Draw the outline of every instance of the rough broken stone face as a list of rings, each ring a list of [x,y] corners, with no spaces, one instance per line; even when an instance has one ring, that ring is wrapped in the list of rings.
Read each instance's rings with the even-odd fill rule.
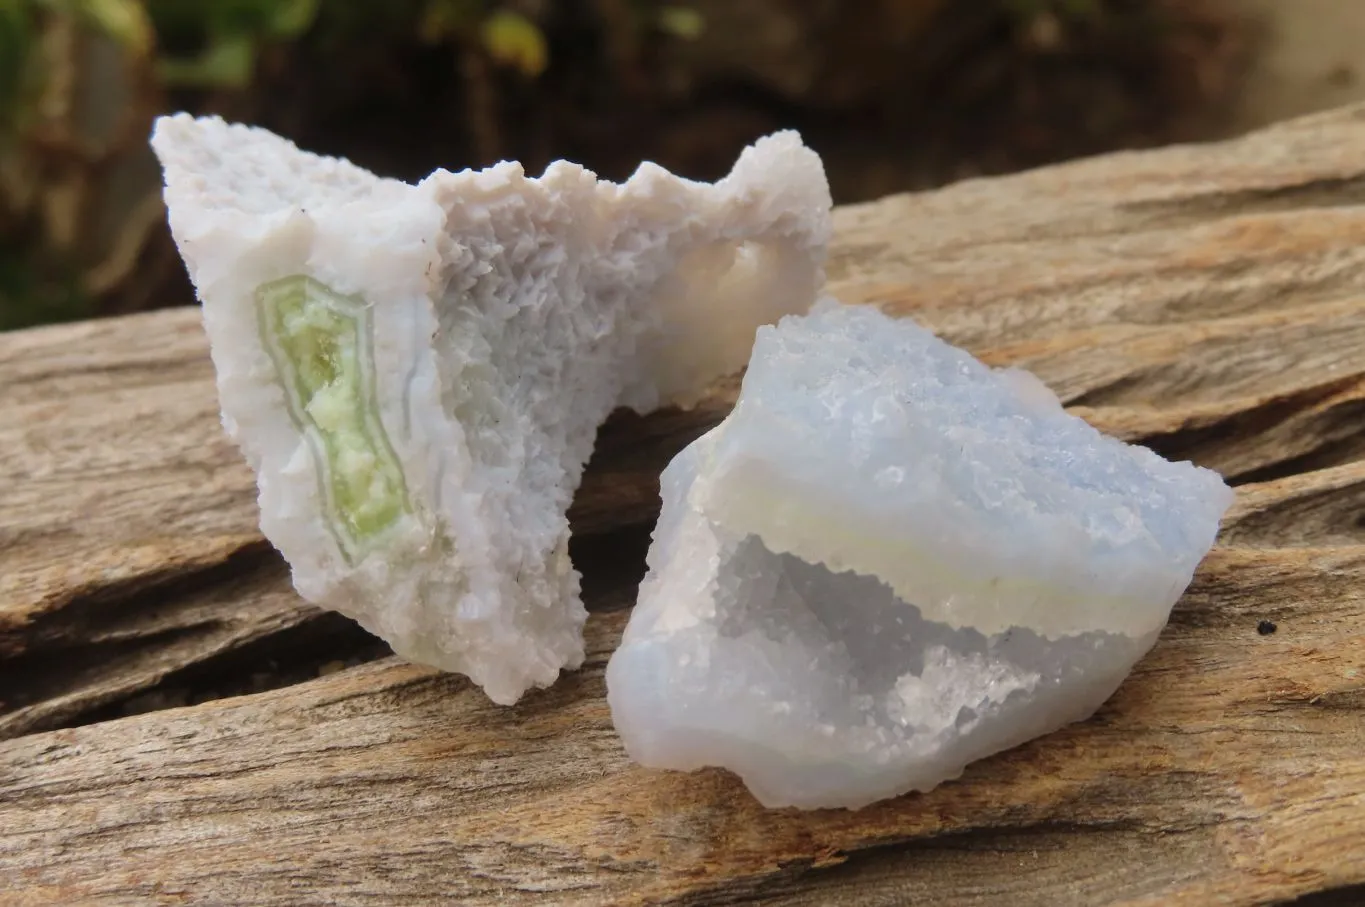
[[[159,120],[152,143],[164,167],[171,228],[203,305],[225,426],[256,473],[263,531],[290,563],[296,588],[307,600],[352,616],[410,659],[469,675],[495,702],[508,703],[581,662],[583,610],[567,552],[567,510],[601,421],[618,405],[642,410],[694,400],[711,381],[745,363],[756,326],[809,307],[821,283],[831,201],[820,160],[791,133],[779,133],[744,151],[730,176],[714,185],[685,181],[647,163],[625,184],[603,183],[577,165],[557,161],[538,179],[509,162],[478,172],[437,172],[416,186],[380,178],[344,161],[316,157],[263,130],[181,115]]]
[[[645,766],[683,770],[719,765],[735,771],[765,806],[856,807],[957,777],[968,763],[1091,715],[1149,650],[1214,537],[1233,494],[1215,473],[1108,438],[1068,413],[1040,381],[1019,370],[993,370],[907,321],[826,301],[810,314],[760,330],[738,404],[729,419],[681,453],[663,474],[661,514],[638,604],[606,674],[613,719],[630,755]]]

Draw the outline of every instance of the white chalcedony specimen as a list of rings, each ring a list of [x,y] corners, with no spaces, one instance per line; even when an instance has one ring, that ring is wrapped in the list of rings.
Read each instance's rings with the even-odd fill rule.
[[[538,179],[509,162],[478,172],[437,172],[417,185],[382,179],[344,161],[314,156],[263,130],[181,115],[158,121],[152,143],[164,166],[170,224],[204,307],[225,426],[257,474],[262,530],[291,564],[295,585],[304,598],[354,617],[408,658],[469,675],[495,702],[508,703],[581,662],[583,609],[567,551],[566,511],[601,421],[619,404],[641,410],[694,399],[711,380],[744,365],[756,326],[810,306],[821,283],[831,204],[821,162],[792,132],[772,136],[744,151],[730,176],[714,185],[689,182],[646,163],[625,184],[604,183],[577,165],[557,161]]]
[[[606,675],[613,718],[631,756],[646,766],[687,770],[709,765],[735,770],[765,806],[854,807],[957,777],[968,763],[1091,715],[1150,648],[1215,535],[1232,493],[1215,473],[1110,439],[1066,412],[1043,384],[1022,370],[995,371],[908,321],[890,319],[874,309],[823,303],[812,313],[760,330],[738,405],[726,422],[679,454],[663,475],[663,510],[638,605]]]

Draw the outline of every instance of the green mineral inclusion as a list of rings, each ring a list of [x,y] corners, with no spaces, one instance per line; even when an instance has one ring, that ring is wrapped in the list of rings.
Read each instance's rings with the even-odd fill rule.
[[[312,448],[331,529],[347,562],[354,565],[385,532],[411,511],[401,468],[379,417],[372,347],[371,309],[360,297],[339,294],[310,276],[296,275],[261,285],[255,293],[261,335],[286,393],[290,414]]]

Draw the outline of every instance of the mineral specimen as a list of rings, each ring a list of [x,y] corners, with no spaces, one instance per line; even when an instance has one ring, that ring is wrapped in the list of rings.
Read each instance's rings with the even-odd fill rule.
[[[350,615],[410,659],[467,674],[496,702],[509,703],[581,662],[583,610],[568,553],[566,511],[601,421],[619,404],[641,410],[694,399],[709,382],[745,363],[757,325],[810,307],[821,284],[831,202],[821,163],[791,132],[771,136],[743,152],[730,176],[714,185],[689,182],[646,163],[624,184],[605,183],[575,164],[556,162],[538,179],[509,162],[478,172],[436,172],[416,186],[377,177],[345,161],[314,156],[263,130],[181,115],[158,121],[152,142],[164,168],[171,229],[203,304],[225,426],[258,478],[262,530],[291,564],[296,589],[308,600]]]
[[[680,453],[663,475],[663,506],[638,604],[606,675],[613,719],[631,757],[648,767],[690,770],[709,765],[730,768],[767,806],[854,807],[957,777],[968,763],[1091,715],[1153,644],[1215,534],[1232,493],[1215,473],[1110,439],[1066,412],[1042,383],[1021,370],[993,370],[910,322],[826,300],[809,315],[760,329],[738,404],[724,423]]]

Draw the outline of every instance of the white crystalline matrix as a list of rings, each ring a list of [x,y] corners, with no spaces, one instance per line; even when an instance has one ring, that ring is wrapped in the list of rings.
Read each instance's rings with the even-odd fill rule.
[[[995,371],[908,321],[826,300],[809,315],[760,329],[738,404],[725,422],[682,452],[663,474],[663,506],[638,604],[606,675],[613,720],[632,758],[649,767],[674,769],[729,767],[767,806],[856,807],[957,777],[968,763],[1091,715],[1150,648],[1214,538],[1232,494],[1217,474],[1107,437],[1066,412],[1042,383],[1020,370]]]
[[[641,410],[695,399],[711,380],[744,365],[756,326],[809,307],[821,284],[831,202],[821,162],[793,133],[778,133],[745,150],[729,177],[713,185],[689,182],[646,163],[624,184],[605,183],[577,165],[557,161],[538,179],[509,162],[478,172],[437,172],[417,185],[382,179],[344,161],[314,156],[263,130],[181,115],[160,119],[151,142],[164,167],[170,226],[203,305],[225,426],[258,478],[262,530],[290,563],[296,588],[306,599],[352,616],[410,659],[466,674],[501,704],[581,663],[583,610],[567,552],[567,509],[601,421],[619,404]]]

